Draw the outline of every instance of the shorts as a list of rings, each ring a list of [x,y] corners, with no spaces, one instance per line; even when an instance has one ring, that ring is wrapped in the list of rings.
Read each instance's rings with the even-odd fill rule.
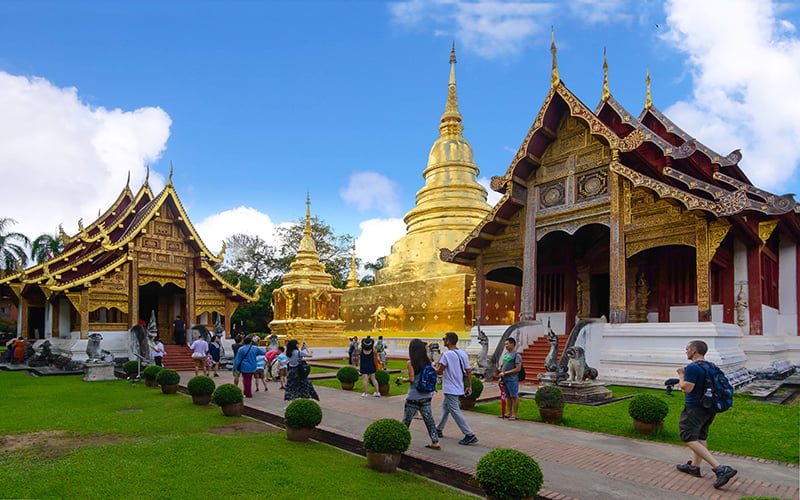
[[[682,442],[703,441],[707,440],[709,428],[715,417],[715,411],[701,407],[685,407],[682,412],[680,417],[679,424],[680,438]]]
[[[241,376],[241,372],[237,370],[232,370],[232,376],[236,378],[239,378]]]
[[[515,398],[519,397],[519,382],[517,378],[508,376],[510,377],[503,379],[504,388],[506,396],[509,397]]]
[[[254,373],[254,378],[259,379],[263,379],[265,378],[265,374],[264,369],[257,369]]]
[[[192,358],[194,363],[194,367],[202,369],[206,366],[206,359],[207,358],[204,357],[200,358]]]
[[[279,371],[279,376],[283,377],[288,376],[288,368],[280,368]]]

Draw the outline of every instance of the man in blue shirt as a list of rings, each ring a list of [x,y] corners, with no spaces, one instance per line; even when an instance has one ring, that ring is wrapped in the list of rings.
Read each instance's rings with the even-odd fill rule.
[[[703,460],[710,464],[716,476],[714,488],[720,488],[736,475],[738,471],[729,466],[720,464],[708,450],[707,443],[708,430],[715,417],[715,410],[711,408],[705,408],[700,402],[706,389],[705,376],[705,370],[696,362],[703,360],[708,348],[706,342],[695,340],[688,343],[686,347],[686,356],[692,363],[677,370],[679,381],[678,386],[685,395],[685,405],[679,420],[680,439],[693,451],[693,459],[684,464],[680,464],[676,466],[678,470],[696,477],[701,477],[700,466]]]

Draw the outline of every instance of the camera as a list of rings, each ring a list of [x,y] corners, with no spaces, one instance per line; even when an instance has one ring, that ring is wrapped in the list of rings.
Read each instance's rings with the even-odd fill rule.
[[[395,382],[398,387],[399,386],[403,383],[401,378],[399,377],[395,379]]]

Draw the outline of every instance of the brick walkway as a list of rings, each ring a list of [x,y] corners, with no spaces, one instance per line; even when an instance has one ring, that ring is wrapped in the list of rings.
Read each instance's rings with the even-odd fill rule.
[[[760,459],[721,454],[721,461],[738,469],[740,473],[722,490],[713,489],[713,473],[705,463],[702,478],[695,478],[676,471],[675,464],[690,458],[686,447],[570,429],[536,422],[501,420],[491,415],[466,412],[468,422],[480,441],[476,445],[462,446],[456,443],[462,436],[454,422],[448,422],[440,451],[425,449],[429,439],[422,420],[411,423],[412,443],[403,464],[408,463],[411,470],[435,466],[451,477],[459,478],[466,490],[474,492],[475,486],[466,484],[479,458],[495,447],[514,448],[529,454],[541,465],[545,480],[540,496],[552,499],[686,499],[690,498],[735,499],[747,496],[760,496],[793,499],[800,498],[800,480],[797,466]],[[317,386],[324,417],[321,426],[329,436],[328,442],[356,443],[368,424],[378,418],[402,418],[404,396],[388,398],[362,398],[359,394]],[[270,383],[268,392],[254,393],[254,398],[246,400],[246,405],[265,419],[279,423],[285,404],[277,383]],[[434,417],[439,418],[441,394],[434,397]],[[232,381],[230,373],[226,372],[216,379],[218,384]],[[182,372],[182,383],[186,383],[194,372]],[[494,389],[487,384],[485,395],[491,399]]]

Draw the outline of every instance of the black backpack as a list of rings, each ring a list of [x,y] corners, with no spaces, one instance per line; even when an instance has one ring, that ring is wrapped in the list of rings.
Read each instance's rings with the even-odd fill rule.
[[[526,375],[524,367],[521,363],[520,370],[518,373],[518,381],[523,381],[526,379]]]
[[[726,411],[732,407],[733,401],[732,399],[734,390],[729,381],[722,370],[714,364],[704,360],[695,361],[705,372],[705,386],[704,393],[701,399],[702,406],[708,409],[713,409],[717,414]]]

